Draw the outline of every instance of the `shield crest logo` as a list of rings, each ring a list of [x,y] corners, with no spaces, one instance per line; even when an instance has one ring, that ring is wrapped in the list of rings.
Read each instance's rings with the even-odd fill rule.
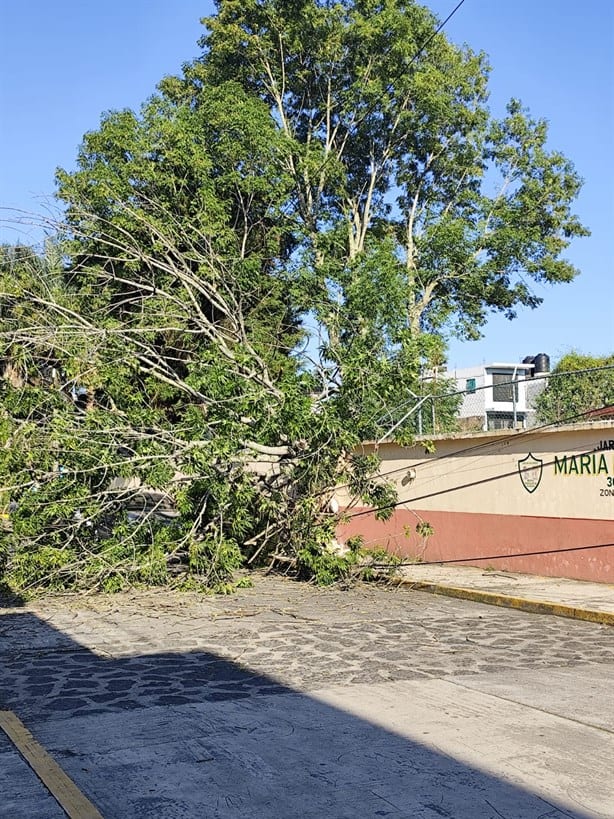
[[[518,461],[518,469],[521,481],[527,492],[532,493],[536,490],[540,483],[543,470],[543,461],[535,457],[530,452],[526,457]]]

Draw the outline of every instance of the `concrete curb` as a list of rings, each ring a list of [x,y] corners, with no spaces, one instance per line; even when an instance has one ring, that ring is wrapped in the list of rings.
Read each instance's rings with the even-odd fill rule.
[[[607,625],[614,626],[614,613],[590,609],[581,608],[561,603],[534,600],[493,592],[421,581],[415,581],[408,578],[399,578],[396,582],[400,585],[416,590],[492,605],[541,614],[547,614]]]

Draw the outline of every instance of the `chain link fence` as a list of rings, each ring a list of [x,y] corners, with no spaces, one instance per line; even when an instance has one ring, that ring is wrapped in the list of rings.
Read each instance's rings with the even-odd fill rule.
[[[387,433],[382,440],[394,437],[394,432],[399,429],[418,435],[512,429],[527,429],[538,426],[614,419],[614,365],[574,371],[531,374],[531,367],[519,366],[517,372],[490,365],[473,374],[444,375],[424,377],[421,394],[412,393],[409,399],[395,408],[386,420],[390,422]]]

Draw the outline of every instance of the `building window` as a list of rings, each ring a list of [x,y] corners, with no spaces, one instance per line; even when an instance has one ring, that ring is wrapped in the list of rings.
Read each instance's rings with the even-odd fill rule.
[[[465,389],[467,393],[475,393],[476,391],[476,379],[474,378],[469,378],[466,380],[466,384]]]
[[[512,381],[512,373],[492,373],[492,384],[493,402],[500,403],[510,403],[514,401],[518,402],[518,381]]]
[[[519,428],[526,428],[526,422],[523,414],[518,414],[515,420],[512,413],[495,412],[497,413],[488,413],[487,418],[487,430],[498,430]]]

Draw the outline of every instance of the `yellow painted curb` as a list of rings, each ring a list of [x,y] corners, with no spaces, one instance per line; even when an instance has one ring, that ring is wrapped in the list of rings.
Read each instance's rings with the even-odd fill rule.
[[[0,711],[0,727],[70,819],[104,819],[97,809],[82,793],[59,765],[35,739],[18,717],[11,711]]]
[[[413,589],[482,603],[542,614],[547,614],[607,625],[614,625],[614,613],[596,610],[579,608],[559,603],[533,600],[497,593],[421,581],[414,581],[408,578],[398,578],[399,585],[407,586]]]

